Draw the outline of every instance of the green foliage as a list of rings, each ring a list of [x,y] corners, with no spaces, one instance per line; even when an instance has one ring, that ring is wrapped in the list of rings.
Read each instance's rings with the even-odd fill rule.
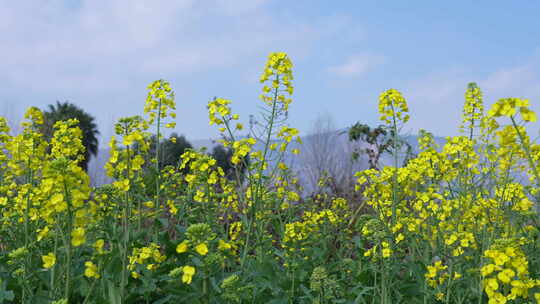
[[[160,144],[160,155],[159,168],[162,169],[167,166],[179,166],[180,156],[188,149],[192,149],[193,147],[191,143],[186,139],[184,135],[179,135],[176,133],[172,133],[167,139],[163,139]],[[156,151],[156,137],[152,136],[150,140],[150,155],[154,155]]]
[[[222,168],[227,178],[232,180],[237,178],[241,181],[243,181],[245,177],[246,171],[249,166],[249,156],[247,155],[240,161],[238,165],[233,164],[231,160],[234,153],[233,149],[225,148],[221,145],[217,145],[212,148],[211,156],[217,161],[217,165]]]
[[[412,154],[412,146],[404,139],[394,135],[395,131],[391,128],[384,125],[380,125],[376,128],[372,128],[367,125],[358,122],[351,127],[350,127],[348,132],[349,140],[368,144],[368,146],[363,148],[357,148],[353,151],[352,158],[353,160],[357,160],[361,154],[367,154],[368,158],[369,169],[380,169],[380,157],[385,153],[393,154],[392,146],[394,143],[394,139],[397,137],[397,144],[399,149],[405,149],[405,156],[404,163],[415,156]]]
[[[113,183],[90,189],[89,177],[78,164],[83,155],[83,133],[74,120],[56,122],[50,141],[38,133],[43,123],[42,112],[32,107],[26,114],[22,133],[11,137],[5,119],[0,120],[0,303],[197,303],[373,303],[455,304],[476,303],[529,303],[540,300],[539,216],[534,208],[540,193],[540,146],[529,138],[524,125],[537,119],[525,100],[513,98],[499,99],[488,116],[479,115],[480,93],[476,86],[470,86],[466,95],[468,128],[480,128],[480,138],[460,136],[449,139],[439,152],[431,134],[423,131],[419,140],[420,154],[403,163],[398,129],[409,119],[407,104],[401,93],[393,89],[382,92],[379,101],[380,118],[387,126],[374,129],[356,124],[350,138],[382,147],[394,156],[394,165],[356,172],[359,201],[337,197],[322,191],[312,197],[302,199],[295,175],[286,163],[285,152],[301,153],[288,145],[294,140],[301,144],[298,130],[288,126],[286,119],[292,92],[292,63],[285,53],[272,53],[261,77],[264,126],[245,137],[234,132],[242,129],[239,115],[232,113],[231,101],[217,97],[207,104],[211,123],[219,126],[226,149],[214,150],[213,157],[202,150],[189,149],[187,141],[175,136],[178,148],[165,142],[157,144],[162,125],[174,127],[164,119],[175,117],[174,92],[164,79],[150,83],[144,118],[137,116],[120,119],[116,126],[106,170]],[[245,170],[244,179],[228,178],[227,170],[233,168]],[[525,185],[512,177],[517,173],[528,175],[531,184]],[[507,116],[512,123],[502,128],[496,120]],[[148,130],[155,127],[155,136]]]

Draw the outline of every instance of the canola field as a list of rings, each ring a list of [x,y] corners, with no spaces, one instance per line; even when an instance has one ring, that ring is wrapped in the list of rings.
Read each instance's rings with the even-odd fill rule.
[[[209,122],[221,131],[223,145],[233,151],[231,162],[237,168],[235,176],[226,176],[213,158],[199,150],[186,151],[177,165],[159,168],[159,147],[151,149],[150,136],[159,138],[175,127],[176,109],[173,90],[164,79],[151,83],[140,116],[122,118],[115,124],[115,136],[109,140],[110,156],[105,169],[113,183],[92,188],[88,174],[78,165],[84,155],[83,137],[76,120],[58,121],[51,141],[42,136],[43,113],[35,107],[27,110],[19,134],[12,134],[5,119],[0,117],[0,303],[349,303],[460,303],[465,304],[540,303],[540,250],[538,209],[540,178],[540,146],[527,133],[527,126],[537,121],[527,99],[503,98],[484,110],[481,88],[472,83],[465,90],[462,122],[455,122],[462,135],[449,138],[443,146],[436,146],[433,135],[423,130],[419,137],[419,153],[404,163],[399,133],[411,116],[404,96],[394,88],[381,93],[379,100],[380,119],[393,137],[390,148],[394,165],[356,172],[355,196],[339,197],[326,190],[324,178],[316,195],[303,198],[297,178],[282,158],[285,153],[299,154],[303,151],[290,147],[293,141],[301,142],[299,131],[286,120],[289,107],[293,106],[293,64],[285,53],[271,53],[260,79],[262,88],[260,121],[265,123],[249,130],[250,137],[238,135],[246,130],[228,99],[216,98],[207,103]],[[264,148],[254,150],[255,143]]]

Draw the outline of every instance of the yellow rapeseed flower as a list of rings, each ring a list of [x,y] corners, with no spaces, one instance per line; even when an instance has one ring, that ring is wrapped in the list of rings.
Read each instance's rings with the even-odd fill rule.
[[[104,241],[103,239],[99,239],[94,243],[94,247],[95,249],[98,253],[99,254],[103,254],[104,252],[103,248],[104,246]]]
[[[46,227],[42,229],[38,229],[37,232],[38,232],[37,239],[38,243],[40,241],[47,236],[48,236],[49,232],[49,228],[47,225]]]
[[[207,254],[208,252],[208,248],[206,244],[207,243],[201,243],[195,246],[195,248],[196,252],[203,256]]]
[[[184,266],[182,269],[183,274],[182,278],[182,282],[187,284],[191,284],[192,280],[192,277],[195,275],[196,271],[195,267],[191,266]]]
[[[85,232],[84,228],[80,227],[75,229],[74,229],[71,234],[72,238],[71,240],[72,246],[77,247],[85,243],[86,239],[85,236]]]
[[[54,253],[51,252],[46,255],[42,256],[43,266],[43,267],[48,269],[54,266],[56,262],[56,257]]]
[[[407,102],[400,92],[394,89],[389,89],[381,94],[379,98],[379,106],[380,120],[388,124],[392,124],[395,117],[396,122],[401,122],[406,123],[409,119]]]
[[[94,278],[99,279],[100,277],[97,266],[92,262],[90,261],[86,261],[85,264],[85,270],[84,275],[89,278]]]
[[[218,249],[221,250],[227,250],[231,249],[232,245],[220,239],[218,245]]]
[[[188,248],[188,242],[189,241],[185,240],[178,244],[176,248],[177,253],[183,253],[187,252]]]

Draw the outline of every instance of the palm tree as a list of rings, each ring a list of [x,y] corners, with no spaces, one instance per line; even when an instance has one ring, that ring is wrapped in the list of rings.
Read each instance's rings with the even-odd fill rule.
[[[181,160],[181,156],[185,151],[189,149],[193,149],[192,145],[183,135],[179,135],[176,133],[172,133],[168,140],[163,140],[160,147],[160,167],[161,169],[168,165],[177,166]],[[151,146],[150,148],[152,156],[155,154],[155,149],[156,141],[154,136],[151,141]],[[174,138],[174,141],[171,140]]]
[[[49,140],[51,139],[54,131],[53,127],[56,122],[71,119],[77,119],[79,122],[79,127],[82,131],[83,136],[82,141],[85,148],[84,159],[79,165],[87,172],[89,160],[91,156],[96,156],[98,151],[98,141],[97,137],[99,134],[96,123],[94,122],[95,118],[75,105],[67,101],[62,103],[61,104],[58,100],[55,105],[49,105],[47,110],[44,113],[44,128],[43,132],[46,138]]]
[[[160,153],[159,170],[161,170],[167,166],[179,166],[181,161],[181,155],[189,149],[193,148],[192,144],[182,135],[178,135],[177,133],[172,133],[169,138],[160,140],[160,144],[159,153]],[[156,180],[158,173],[152,161],[156,153],[157,136],[154,135],[149,138],[149,150],[147,154],[143,168],[144,168],[143,179],[145,184],[146,194],[153,197],[156,193]],[[136,142],[133,147],[134,150],[138,150],[140,145]],[[185,174],[188,172],[189,168],[185,168],[180,171]]]

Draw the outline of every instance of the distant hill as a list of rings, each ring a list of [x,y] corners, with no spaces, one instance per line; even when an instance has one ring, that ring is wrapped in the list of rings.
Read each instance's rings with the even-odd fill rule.
[[[361,147],[361,143],[351,143],[348,139],[348,129],[344,128],[324,134],[308,135],[302,137],[303,144],[299,144],[294,141],[289,145],[291,149],[296,148],[301,151],[300,155],[294,155],[291,153],[287,153],[282,161],[287,164],[295,173],[308,193],[316,186],[317,172],[325,169],[330,171],[344,180],[349,180],[355,171],[367,169],[367,159],[361,156],[358,161],[352,163],[351,156],[355,148]],[[111,182],[110,178],[106,176],[104,167],[109,157],[109,148],[98,150],[97,157],[92,158],[89,164],[89,174],[91,178],[92,185],[97,186]],[[189,140],[196,150],[205,147],[209,153],[214,146],[218,144],[215,139],[200,139],[196,140]],[[414,153],[418,153],[417,143],[418,135],[409,135],[403,137],[413,148]],[[382,165],[387,164],[391,164],[392,160],[389,155],[383,155],[380,161]],[[435,141],[442,146],[446,141],[443,137],[435,137]],[[259,150],[263,148],[261,144],[257,144],[254,150]]]

